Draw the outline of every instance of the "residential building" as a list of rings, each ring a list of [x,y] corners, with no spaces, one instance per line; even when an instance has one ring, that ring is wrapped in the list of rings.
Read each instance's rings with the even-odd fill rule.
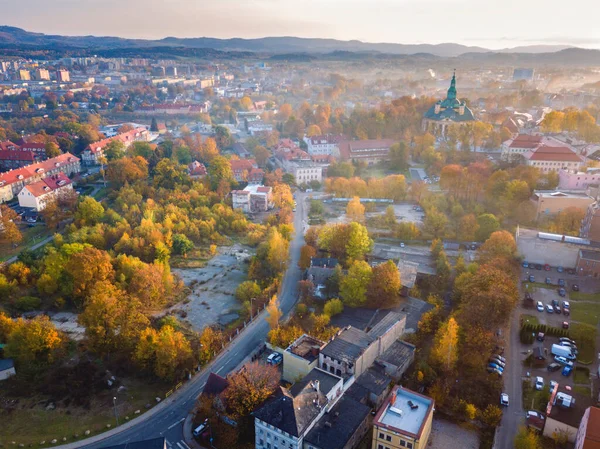
[[[126,149],[133,143],[138,141],[149,142],[151,137],[149,131],[145,128],[139,127],[132,130],[89,144],[83,152],[82,155],[82,163],[87,166],[99,165],[102,157],[104,157],[104,150],[109,143],[113,141],[121,141]]]
[[[70,74],[68,70],[58,70],[57,73],[57,81],[63,83],[71,82],[70,81]]]
[[[7,150],[0,150],[0,171],[10,170],[32,164],[35,162],[35,154],[29,151],[13,150],[15,151]]]
[[[519,134],[517,136],[502,143],[501,159],[505,161],[522,161],[524,154],[533,149],[537,148],[542,144],[543,136],[535,135]]]
[[[35,154],[36,158],[42,159],[46,159],[46,144],[43,142],[29,142],[26,139],[19,144],[21,151],[29,151]]]
[[[368,332],[349,326],[339,331],[337,335],[322,348],[319,355],[319,368],[345,378],[353,376],[358,377],[370,367],[376,359],[388,349],[404,333],[407,315],[391,312]]]
[[[48,70],[43,68],[39,68],[35,70],[35,79],[41,81],[49,81],[50,79],[50,74]]]
[[[272,188],[271,187],[254,184],[249,184],[242,190],[234,190],[231,192],[232,198],[232,207],[235,209],[241,209],[243,212],[248,213],[264,212],[273,208]]]
[[[456,81],[456,76],[454,72],[451,80],[450,87],[447,92],[446,99],[437,101],[424,115],[422,122],[422,129],[429,132],[445,134],[449,125],[460,125],[476,121],[475,120],[474,114],[464,101],[457,100]]]
[[[29,70],[25,69],[21,69],[17,71],[18,77],[18,79],[22,81],[27,81],[31,80],[31,74]]]
[[[600,449],[600,408],[596,407],[588,407],[585,411],[579,426],[575,442],[575,449]]]
[[[14,363],[13,359],[0,359],[0,381],[5,380],[17,374],[14,367]]]
[[[322,417],[333,408],[342,395],[344,386],[342,378],[329,373],[318,368],[314,368],[301,382],[294,384],[291,389],[280,387],[274,396],[270,399],[259,409],[254,412],[255,422],[255,449],[273,449],[277,448],[294,449],[304,449],[304,439]]]
[[[73,191],[72,181],[62,173],[48,176],[36,182],[24,186],[18,195],[19,205],[23,207],[31,208],[38,212],[44,209],[49,201],[68,191]]]
[[[546,409],[546,417],[543,435],[548,438],[552,438],[556,436],[563,435],[567,437],[568,442],[575,443],[580,424],[585,414],[587,407],[581,405],[589,403],[589,395],[581,395],[571,389],[567,390],[560,383],[551,393]]]
[[[368,431],[368,418],[371,410],[370,407],[344,395],[332,408],[327,415],[322,416],[306,436],[303,443],[304,449],[352,449],[357,446]]]
[[[307,145],[308,154],[312,156],[317,155],[331,155],[335,157],[339,157],[339,143],[347,139],[341,135],[325,134],[327,135],[310,136],[305,136],[303,140]]]
[[[230,164],[234,179],[239,183],[242,182],[249,182],[249,175],[253,169],[258,169],[255,159],[238,159],[236,160],[230,160]],[[259,176],[259,173],[255,173],[252,178],[253,180]],[[264,178],[264,171],[263,173],[262,173]],[[259,182],[263,181],[261,179]]]
[[[582,157],[578,155],[570,148],[566,146],[552,146],[544,144],[530,150],[523,154],[526,165],[538,168],[542,173],[557,172],[561,169],[578,170],[582,167],[584,161]]]
[[[377,163],[388,159],[390,147],[395,143],[392,139],[381,139],[377,140],[370,140],[348,141],[340,142],[339,145],[340,158],[344,161],[357,162],[363,161],[369,165],[373,165]]]
[[[588,206],[585,217],[582,222],[580,234],[581,237],[587,239],[600,242],[600,204],[596,201]]]
[[[600,251],[597,251],[581,249],[580,248],[577,260],[576,265],[577,274],[581,276],[591,276],[595,278],[599,277],[600,271]]]
[[[62,172],[67,176],[80,172],[80,159],[69,153],[64,153],[54,158],[16,169],[0,174],[0,203],[11,200],[21,191],[24,186],[40,180],[48,176],[54,175]]]
[[[4,141],[0,141],[0,151],[14,151],[21,150],[20,146],[8,140]]]
[[[307,184],[314,181],[317,182],[322,183],[323,177],[323,166],[312,162],[304,161],[289,161],[285,164],[286,172],[292,174],[295,180],[298,185]]]
[[[426,449],[431,431],[434,407],[434,400],[400,386],[395,386],[375,416],[373,423],[373,432],[372,449]]]
[[[251,154],[245,146],[244,144],[237,142],[232,145],[232,150],[242,159],[249,159],[251,156]]]
[[[575,207],[587,211],[588,207],[596,201],[586,193],[580,192],[541,191],[534,191],[531,200],[535,207],[536,211],[536,220],[543,216],[548,217],[552,216],[570,207]]]
[[[283,367],[282,378],[288,382],[293,383],[303,378],[312,370],[318,366],[320,349],[326,344],[324,342],[308,335],[304,334],[292,343],[282,352],[283,356]]]
[[[557,188],[560,190],[586,190],[592,185],[596,185],[600,184],[600,168],[589,168],[584,172],[573,170],[571,171],[563,169],[559,170],[559,183]]]
[[[204,178],[207,174],[207,170],[204,164],[203,164],[198,161],[194,161],[188,165],[188,173],[191,179],[200,179]]]

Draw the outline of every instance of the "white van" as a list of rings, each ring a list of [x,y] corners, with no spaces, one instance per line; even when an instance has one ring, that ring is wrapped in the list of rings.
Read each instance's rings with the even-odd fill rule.
[[[208,426],[208,419],[207,419],[193,431],[193,436],[196,437],[200,436],[207,428]]]

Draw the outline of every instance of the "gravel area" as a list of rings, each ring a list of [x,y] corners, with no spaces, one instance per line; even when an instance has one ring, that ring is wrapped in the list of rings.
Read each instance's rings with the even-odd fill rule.
[[[476,432],[467,430],[449,421],[434,418],[432,424],[432,430],[429,441],[428,449],[479,449],[479,438]]]

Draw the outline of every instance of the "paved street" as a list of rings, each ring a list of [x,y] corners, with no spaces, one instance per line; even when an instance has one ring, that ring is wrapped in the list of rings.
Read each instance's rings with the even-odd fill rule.
[[[233,341],[225,351],[198,375],[167,399],[139,417],[122,426],[122,431],[117,428],[104,434],[78,442],[57,447],[68,449],[83,447],[92,449],[163,436],[167,438],[169,449],[187,449],[183,441],[183,420],[193,408],[197,397],[201,392],[211,371],[224,376],[236,368],[250,353],[263,343],[270,328],[262,315],[244,330],[243,334]],[[297,266],[303,241],[304,219],[306,211],[304,200],[307,195],[297,191],[297,211],[294,218],[295,234],[290,246],[290,262],[282,284],[282,291],[279,298],[282,311],[286,315],[291,311],[297,299],[297,283],[301,278],[301,271]]]

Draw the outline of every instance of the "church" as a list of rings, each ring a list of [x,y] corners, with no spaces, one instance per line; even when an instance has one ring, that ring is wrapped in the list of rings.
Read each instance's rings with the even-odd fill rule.
[[[445,134],[448,126],[456,124],[460,125],[475,121],[475,118],[472,111],[467,107],[465,102],[457,99],[456,84],[456,75],[454,71],[450,87],[448,90],[446,99],[437,101],[424,115],[422,123],[423,131],[427,131],[433,134]]]

